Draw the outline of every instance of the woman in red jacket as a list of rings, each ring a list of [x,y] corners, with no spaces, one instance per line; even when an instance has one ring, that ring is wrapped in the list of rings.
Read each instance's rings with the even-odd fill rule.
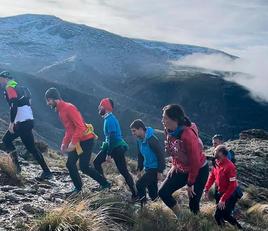
[[[208,194],[209,190],[215,181],[217,188],[217,192],[215,196],[217,207],[215,214],[215,218],[219,226],[224,226],[224,220],[228,221],[231,224],[238,227],[240,229],[242,229],[241,225],[237,221],[232,215],[232,212],[238,199],[242,197],[242,193],[239,189],[238,184],[236,178],[236,168],[234,164],[228,158],[228,150],[224,145],[220,145],[215,148],[214,153],[216,160],[215,166],[210,173],[209,178],[206,184],[205,189],[205,196],[208,200]]]
[[[187,190],[189,198],[189,206],[191,211],[195,214],[199,212],[199,205],[200,201],[208,175],[209,170],[205,155],[202,150],[202,145],[198,136],[198,132],[196,128],[185,115],[183,110],[179,105],[171,104],[173,105],[168,105],[163,108],[163,116],[162,121],[166,135],[165,147],[167,152],[172,158],[172,167],[169,172],[159,191],[159,196],[170,209],[172,209],[176,216],[179,216],[180,209],[178,204],[172,195],[177,190],[187,185]]]

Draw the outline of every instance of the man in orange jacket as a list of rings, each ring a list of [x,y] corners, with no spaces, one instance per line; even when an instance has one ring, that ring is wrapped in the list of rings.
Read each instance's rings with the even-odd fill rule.
[[[205,196],[208,200],[208,194],[209,190],[215,181],[218,190],[215,196],[217,207],[215,214],[215,218],[219,226],[224,226],[224,220],[228,221],[231,225],[237,226],[237,228],[242,229],[241,225],[238,222],[232,215],[232,212],[238,199],[242,198],[242,193],[239,189],[236,177],[237,177],[236,168],[234,164],[228,159],[228,152],[227,148],[223,145],[219,145],[215,148],[214,153],[216,160],[215,165],[210,173],[208,180],[205,186]]]
[[[79,159],[80,170],[85,174],[89,176],[99,183],[102,189],[110,187],[110,183],[100,174],[96,170],[90,166],[90,160],[92,151],[94,144],[95,134],[89,130],[81,114],[78,110],[73,104],[63,101],[58,90],[55,88],[49,88],[45,94],[47,105],[54,109],[58,112],[61,121],[65,128],[65,135],[62,142],[61,147],[61,153],[68,153],[68,159],[66,165],[69,171],[69,173],[75,187],[69,194],[75,194],[80,192],[82,188],[82,182],[76,164]]]

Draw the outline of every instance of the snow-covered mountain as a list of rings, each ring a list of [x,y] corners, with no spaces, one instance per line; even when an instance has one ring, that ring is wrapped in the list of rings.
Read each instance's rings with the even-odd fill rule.
[[[20,71],[33,74],[45,72],[57,65],[68,62],[74,64],[69,67],[71,72],[74,67],[83,64],[85,68],[90,68],[89,77],[92,70],[102,76],[122,77],[145,72],[151,70],[153,65],[155,68],[165,66],[166,57],[156,50],[149,49],[131,40],[105,31],[82,25],[67,22],[53,16],[39,15],[19,15],[19,16],[0,18],[0,34],[1,64],[7,67],[15,67]],[[81,70],[81,72],[87,72],[87,70]]]
[[[169,60],[177,60],[185,56],[195,54],[193,53],[210,54],[219,54],[232,58],[237,58],[237,57],[218,50],[205,47],[195,46],[194,45],[178,44],[169,43],[156,41],[151,41],[139,39],[133,39],[133,41],[137,42],[137,43],[149,48],[160,51],[163,55],[167,55]]]
[[[141,40],[127,38],[110,33],[106,31],[83,25],[67,22],[53,16],[27,14],[17,16],[0,18],[0,44],[1,56],[0,65],[5,68],[16,69],[20,71],[55,80],[61,81],[61,77],[62,73],[58,70],[64,68],[65,72],[64,75],[68,74],[73,77],[73,73],[78,77],[94,79],[119,78],[149,75],[162,72],[166,70],[169,60],[181,57],[185,55],[195,53],[214,53],[221,52],[213,49],[184,45],[172,44]]]

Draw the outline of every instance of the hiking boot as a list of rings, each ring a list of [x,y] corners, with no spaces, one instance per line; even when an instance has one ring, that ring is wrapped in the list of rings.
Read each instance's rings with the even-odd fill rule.
[[[43,171],[40,175],[36,177],[36,180],[41,181],[52,179],[53,175],[50,171]]]

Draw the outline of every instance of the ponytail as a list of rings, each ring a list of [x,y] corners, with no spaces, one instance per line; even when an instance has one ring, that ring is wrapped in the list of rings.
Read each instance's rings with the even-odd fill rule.
[[[188,127],[189,127],[193,124],[192,123],[189,118],[190,117],[185,116],[184,119],[184,125]]]

